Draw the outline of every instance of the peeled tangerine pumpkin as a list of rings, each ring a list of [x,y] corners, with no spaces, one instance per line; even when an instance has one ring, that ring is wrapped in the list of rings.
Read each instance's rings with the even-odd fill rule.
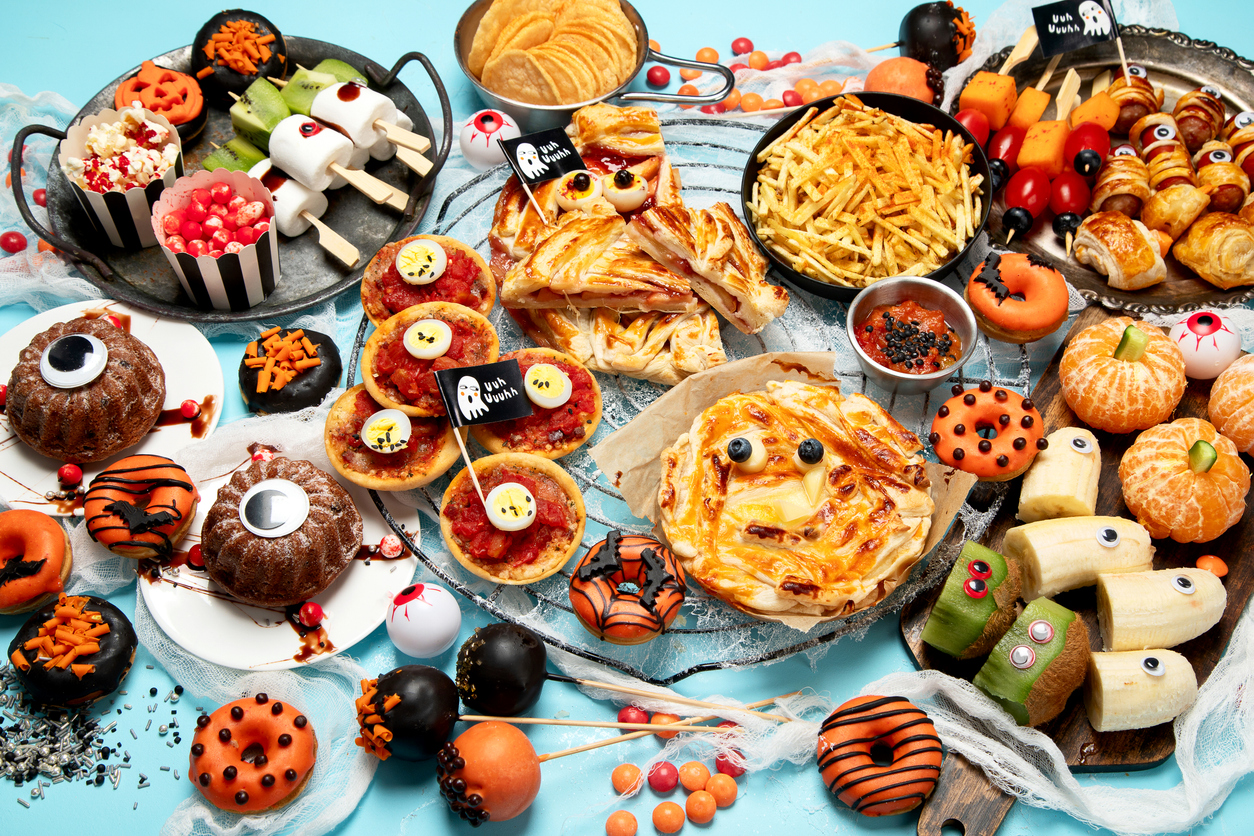
[[[1154,538],[1170,537],[1177,542],[1208,542],[1218,537],[1242,518],[1246,507],[1245,498],[1251,484],[1251,475],[1232,441],[1222,435],[1209,422],[1196,418],[1185,418],[1156,426],[1140,434],[1121,460],[1119,470],[1125,504]]]
[[[1118,434],[1148,428],[1167,420],[1181,399],[1186,386],[1183,355],[1179,347],[1156,326],[1124,317],[1117,317],[1084,329],[1073,338],[1064,351],[1059,367],[1061,386],[1066,403],[1082,421],[1094,428]]]
[[[1212,386],[1208,409],[1209,417],[1221,434],[1232,440],[1239,451],[1254,456],[1254,355],[1247,355],[1240,358],[1219,375]]]
[[[203,107],[203,98],[199,83],[189,75],[157,66],[152,60],[145,60],[137,75],[123,81],[115,91],[115,109],[120,110],[131,105],[138,100],[143,108],[163,116],[173,125],[180,125],[191,121],[199,115]]]

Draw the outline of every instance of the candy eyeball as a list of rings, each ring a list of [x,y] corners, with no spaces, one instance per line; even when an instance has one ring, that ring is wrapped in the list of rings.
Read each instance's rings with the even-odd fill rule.
[[[1242,350],[1241,336],[1232,322],[1215,311],[1203,310],[1194,313],[1171,328],[1170,337],[1183,352],[1186,374],[1191,378],[1203,380],[1213,379],[1239,358]]]
[[[1137,157],[1138,153],[1134,147],[1128,144],[1122,144],[1112,150],[1111,155],[1116,157],[1121,156],[1128,156]]]
[[[1208,165],[1220,163],[1227,163],[1233,161],[1233,155],[1227,150],[1221,148],[1204,153],[1197,161],[1197,166],[1199,169]]]
[[[417,321],[407,329],[403,337],[403,344],[408,353],[418,359],[435,359],[444,355],[451,346],[452,331],[448,324],[440,320],[430,319]]]
[[[556,194],[559,207],[564,211],[573,211],[577,209],[581,209],[602,196],[602,186],[601,179],[585,169],[568,173],[562,177],[558,184]]]
[[[1148,72],[1144,66],[1136,64],[1128,64],[1127,69],[1129,76],[1148,80]]]
[[[415,285],[424,285],[432,283],[442,276],[447,267],[448,260],[446,251],[439,243],[433,240],[419,238],[404,245],[397,253],[394,263],[401,278],[407,283]]]
[[[629,212],[640,208],[648,198],[648,183],[643,177],[627,169],[622,169],[612,174],[608,174],[602,177],[602,189],[606,198],[618,212]]]
[[[431,584],[417,583],[407,587],[395,596],[389,604],[386,622],[389,638],[401,653],[417,658],[432,658],[449,649],[456,641],[460,632],[462,617],[457,601],[448,590]]]
[[[506,162],[506,156],[496,140],[518,138],[521,134],[517,125],[511,117],[500,111],[488,109],[474,113],[462,129],[458,139],[463,156],[471,166],[480,171],[486,170]]]
[[[1234,130],[1239,130],[1247,127],[1254,123],[1254,111],[1243,111],[1236,114],[1230,119],[1229,124]]]
[[[539,407],[553,409],[561,406],[568,402],[572,394],[572,382],[563,370],[555,365],[542,363],[529,367],[524,378],[524,387],[527,397]]]

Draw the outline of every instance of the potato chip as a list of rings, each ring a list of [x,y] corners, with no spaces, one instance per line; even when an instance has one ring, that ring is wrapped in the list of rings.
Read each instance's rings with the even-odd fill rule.
[[[512,21],[505,27],[497,41],[488,60],[510,49],[526,50],[532,47],[542,44],[551,37],[553,30],[553,19],[543,12],[530,12]]]
[[[510,22],[519,18],[532,11],[548,12],[558,5],[560,0],[495,0],[480,20],[467,60],[467,66],[471,73],[477,77],[481,77],[487,62],[506,27]]]
[[[547,42],[531,49],[530,53],[545,70],[554,82],[558,101],[565,103],[585,101],[594,97],[601,81],[569,51],[556,42]]]
[[[530,104],[549,105],[560,104],[554,82],[530,53],[522,50],[509,50],[494,58],[484,67],[483,82],[485,86],[505,97]]]

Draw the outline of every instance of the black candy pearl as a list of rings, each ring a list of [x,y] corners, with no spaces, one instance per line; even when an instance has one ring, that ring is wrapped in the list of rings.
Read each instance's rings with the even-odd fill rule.
[[[991,442],[986,439],[979,441],[978,448],[981,453],[986,453],[990,452],[992,447]]]
[[[516,716],[530,709],[539,698],[546,676],[547,654],[543,643],[535,633],[522,626],[498,622],[476,630],[459,650],[456,671],[457,689],[463,702],[476,713],[497,716]]]
[[[268,695],[265,693],[258,693],[255,697],[256,703],[260,705],[266,704],[268,701]]]
[[[419,761],[431,759],[449,739],[458,717],[458,689],[451,679],[439,669],[423,665],[407,665],[396,669],[378,678],[374,709],[384,720],[383,724],[394,736],[388,744],[389,751],[400,760]],[[391,695],[398,695],[402,701],[384,713],[383,702]]]
[[[948,406],[942,405],[938,411],[938,416],[942,418],[946,417],[950,414],[950,410]]]
[[[963,460],[965,457],[965,452],[963,448],[955,448],[952,454],[954,460],[959,461]]]
[[[285,733],[280,735],[277,741],[280,747],[286,747],[292,744],[292,740],[291,735]]]
[[[301,729],[305,728],[307,726],[308,722],[307,718],[303,715],[299,715],[294,719],[293,723],[296,728]]]
[[[274,776],[270,774],[267,774],[262,777],[261,783],[263,787],[268,788],[273,786],[275,782]]]
[[[290,781],[294,781],[298,778],[298,774],[295,769],[290,768],[285,771],[284,776],[286,780]]]
[[[1022,450],[1026,448],[1027,443],[1027,439],[1023,437],[1019,437],[1013,440],[1012,445],[1015,450]]]
[[[235,794],[234,798],[236,803],[241,806],[247,804],[249,800],[249,794],[245,791],[241,790]]]
[[[976,395],[968,393],[963,398],[963,403],[969,406],[975,405],[976,401]]]
[[[228,728],[224,728],[219,731],[218,735],[219,739],[223,742],[229,742],[231,738],[231,732]]]
[[[966,430],[965,425],[960,423],[955,425],[953,429],[954,434],[960,436],[965,434]]]
[[[191,747],[191,755],[198,757],[203,755],[204,749],[203,744],[197,743]]]
[[[209,715],[201,714],[197,719],[196,723],[197,727],[202,729],[209,725],[211,721]]]
[[[212,778],[210,774],[206,772],[199,774],[198,780],[201,786],[208,787],[211,783]]]
[[[283,704],[280,702],[275,702],[271,707],[271,711],[272,715],[279,715],[283,712],[284,708]]]
[[[228,766],[224,768],[223,777],[227,780],[233,780],[237,777],[238,771],[235,766]]]
[[[231,709],[230,713],[233,720],[238,721],[242,720],[244,715],[243,709],[239,706],[235,706]]]

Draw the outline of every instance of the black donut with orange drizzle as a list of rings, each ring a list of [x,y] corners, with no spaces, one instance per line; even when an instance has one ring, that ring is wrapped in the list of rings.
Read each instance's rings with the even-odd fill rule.
[[[822,725],[817,744],[818,768],[828,788],[853,810],[869,816],[893,815],[906,812],[920,806],[936,786],[941,768],[942,746],[933,724],[924,712],[903,698],[867,695],[852,699],[837,708]],[[872,751],[878,747],[885,748],[891,753],[892,763],[882,766],[876,763]]]
[[[198,491],[185,470],[172,460],[161,456],[144,454],[124,458],[102,472],[92,480],[84,501],[84,512],[88,534],[97,542],[117,554],[137,559],[169,556],[190,527],[199,499]]]
[[[608,533],[606,539],[592,547],[572,573],[569,596],[574,611],[586,628],[599,638],[621,645],[641,644],[659,636],[676,617],[685,598],[686,586],[684,572],[670,550],[653,538],[614,531]],[[635,585],[635,591],[624,591],[623,584]]]

